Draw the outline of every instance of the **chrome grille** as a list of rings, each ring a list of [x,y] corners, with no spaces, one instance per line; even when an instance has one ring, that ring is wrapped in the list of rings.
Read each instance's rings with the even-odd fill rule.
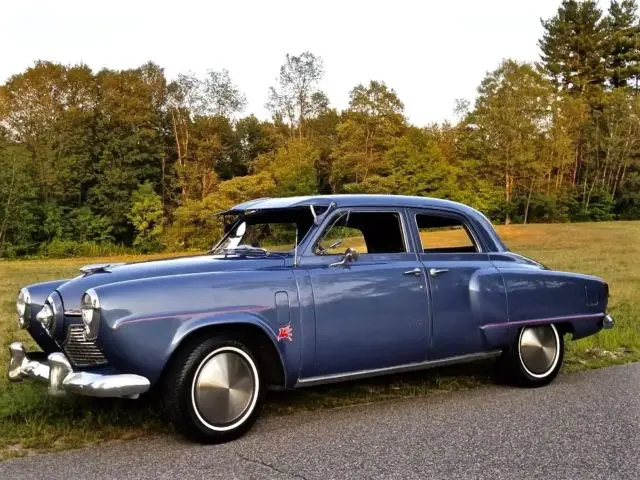
[[[77,367],[101,365],[107,363],[106,359],[101,351],[94,342],[86,339],[84,325],[70,325],[67,330],[66,338],[62,346],[70,361]]]

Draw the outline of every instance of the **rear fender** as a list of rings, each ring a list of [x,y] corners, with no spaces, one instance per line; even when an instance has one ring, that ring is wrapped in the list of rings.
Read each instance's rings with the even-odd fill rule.
[[[524,326],[554,323],[563,326],[564,331],[573,333],[574,339],[594,334],[601,329],[608,302],[608,295],[606,283],[596,277],[586,275],[533,268],[499,268],[507,292],[508,314],[509,320],[506,334],[508,343],[513,342],[520,328]],[[482,328],[487,331],[505,329],[505,324],[488,324]]]

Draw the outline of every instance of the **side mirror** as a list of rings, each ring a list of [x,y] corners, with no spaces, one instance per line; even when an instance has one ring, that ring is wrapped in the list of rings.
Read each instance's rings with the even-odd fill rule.
[[[343,257],[341,261],[330,264],[329,267],[345,266],[349,263],[354,262],[358,260],[360,255],[356,249],[350,247],[347,248]]]

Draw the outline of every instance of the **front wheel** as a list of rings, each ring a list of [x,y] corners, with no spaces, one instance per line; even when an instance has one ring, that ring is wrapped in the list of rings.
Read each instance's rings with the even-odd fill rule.
[[[563,362],[564,352],[564,342],[563,337],[552,323],[547,325],[526,326],[521,329],[514,344],[506,354],[504,359],[510,379],[518,385],[528,387],[537,387],[549,384],[558,374]]]
[[[259,367],[249,348],[239,341],[224,337],[212,337],[197,341],[178,352],[165,379],[164,390],[164,401],[165,413],[178,432],[192,440],[203,443],[219,443],[235,439],[247,432],[256,420],[264,397]]]

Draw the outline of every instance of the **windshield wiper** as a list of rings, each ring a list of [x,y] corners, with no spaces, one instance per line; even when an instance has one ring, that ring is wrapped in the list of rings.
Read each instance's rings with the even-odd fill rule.
[[[281,257],[283,255],[276,253],[270,252],[263,248],[255,247],[248,245],[241,245],[234,248],[226,248],[222,250],[224,254],[225,258],[229,255],[235,255],[243,257],[267,257],[273,255]]]

